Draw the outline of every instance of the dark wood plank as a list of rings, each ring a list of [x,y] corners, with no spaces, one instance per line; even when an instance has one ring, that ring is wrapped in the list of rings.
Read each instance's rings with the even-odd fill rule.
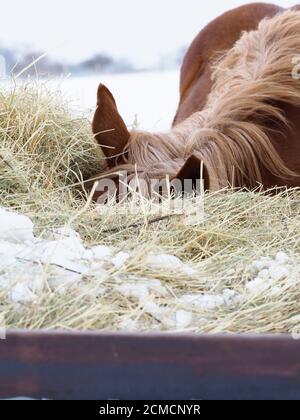
[[[148,334],[132,335],[124,334],[10,331],[5,341],[0,341],[0,398],[23,396],[39,398],[74,399],[223,399],[300,399],[300,341],[296,341],[290,336],[212,336],[168,334]]]

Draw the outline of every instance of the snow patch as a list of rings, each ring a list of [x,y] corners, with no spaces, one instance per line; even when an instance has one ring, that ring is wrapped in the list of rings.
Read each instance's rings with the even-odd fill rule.
[[[193,326],[193,322],[208,322],[200,315],[199,310],[210,311],[223,307],[231,308],[256,294],[263,292],[274,294],[280,293],[279,283],[286,282],[287,286],[299,284],[299,269],[295,271],[291,258],[282,250],[273,257],[262,257],[250,265],[250,276],[243,289],[238,292],[226,289],[218,293],[203,293],[185,294],[174,299],[174,306],[170,305],[170,290],[162,284],[161,280],[137,277],[123,269],[133,254],[125,251],[118,252],[115,248],[102,245],[87,248],[78,233],[70,227],[50,230],[47,239],[33,237],[34,225],[28,217],[0,209],[0,290],[8,301],[17,305],[29,305],[36,302],[44,291],[65,294],[71,290],[80,292],[92,300],[105,294],[107,290],[103,281],[118,269],[114,277],[115,283],[111,287],[128,299],[132,299],[145,316],[146,321],[139,316],[120,320],[120,328],[133,331],[147,329],[165,328],[175,330],[183,330]],[[199,271],[183,262],[178,257],[168,254],[152,254],[144,256],[149,270],[168,272],[178,275],[186,276],[195,279],[199,278]],[[235,275],[235,270],[229,266],[228,273]]]
[[[178,310],[176,313],[175,317],[176,319],[176,328],[180,330],[185,329],[191,325],[193,318],[193,314],[184,310]]]
[[[238,301],[242,298],[234,290],[225,289],[223,293],[218,295],[208,294],[196,295],[198,294],[188,295],[183,295],[179,300],[180,303],[193,306],[201,309],[210,310],[223,306],[229,306]]]
[[[114,266],[118,269],[120,269],[125,265],[127,261],[130,257],[130,254],[125,252],[119,252],[116,256],[112,258],[112,262]]]
[[[147,258],[147,264],[149,268],[157,270],[161,270],[178,271],[189,276],[193,276],[199,274],[197,270],[194,269],[183,263],[180,259],[175,256],[167,254],[161,254],[159,255],[149,255]]]
[[[291,259],[285,252],[281,251],[276,254],[275,258],[267,257],[262,257],[258,260],[253,262],[250,269],[254,278],[246,283],[246,292],[253,294],[259,294],[265,291],[269,290],[271,294],[276,294],[281,290],[276,284],[285,280],[289,285],[294,279],[292,272]]]
[[[0,236],[1,240],[13,242],[20,242],[28,240],[32,240],[34,238],[33,231],[34,226],[32,222],[28,217],[11,212],[1,208],[0,211]]]

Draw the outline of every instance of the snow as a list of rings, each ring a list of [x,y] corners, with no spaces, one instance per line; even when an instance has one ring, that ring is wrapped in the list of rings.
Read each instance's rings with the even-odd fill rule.
[[[132,256],[131,252],[99,244],[87,249],[78,233],[69,226],[49,231],[43,239],[34,236],[34,225],[28,217],[0,208],[0,290],[8,303],[27,305],[35,303],[44,292],[66,294],[72,289],[80,292],[94,299],[107,293],[108,289],[104,283],[106,277],[114,280],[110,287],[128,299],[144,313],[152,323],[152,330],[162,326],[167,329],[182,330],[193,327],[193,323],[206,322],[204,318],[200,317],[199,311],[213,311],[219,308],[237,309],[240,304],[261,293],[267,293],[271,296],[280,293],[282,284],[289,286],[298,284],[300,266],[296,272],[291,259],[284,251],[278,252],[274,257],[264,256],[253,262],[249,267],[249,275],[245,283],[240,285],[239,291],[225,288],[217,293],[194,293],[177,295],[157,278],[145,278],[130,273],[126,266]],[[153,277],[161,270],[183,276],[182,282],[187,281],[186,276],[191,278],[194,283],[200,276],[200,271],[171,254],[148,253],[143,258]],[[131,318],[127,316],[120,320],[120,328],[127,330],[138,330],[150,328],[143,320]],[[235,274],[234,268],[230,268],[228,272]],[[94,279],[98,280],[90,283],[86,279]]]
[[[191,295],[184,295],[179,299],[180,303],[194,306],[201,309],[210,310],[223,306],[228,306],[240,300],[240,296],[233,290],[225,289],[223,293],[218,295],[208,294],[199,295],[195,294]]]
[[[112,249],[107,246],[101,245],[97,246],[96,246],[91,250],[90,251],[92,254],[92,258],[96,260],[105,260],[109,259],[112,255]]]
[[[290,260],[289,256],[286,253],[282,252],[278,252],[276,256],[276,261],[280,264],[285,264],[289,262]]]
[[[138,278],[138,279],[134,278],[129,282],[124,282],[115,286],[115,289],[122,293],[125,296],[129,298],[134,298],[139,299],[140,303],[145,304],[145,300],[149,304],[149,298],[151,293],[157,296],[166,296],[168,293],[166,288],[162,285],[160,280],[153,280]]]
[[[199,274],[198,271],[183,263],[180,259],[175,256],[167,254],[161,254],[157,255],[149,255],[147,259],[147,264],[151,269],[158,270],[166,270],[180,272],[189,276],[193,276]]]
[[[251,268],[253,272],[257,272],[265,269],[269,269],[273,264],[274,262],[272,258],[266,257],[261,257],[260,259],[253,262],[251,266]]]
[[[288,277],[289,273],[289,271],[287,267],[283,267],[279,265],[275,265],[274,263],[274,266],[270,267],[269,271],[269,275],[271,279],[275,281],[279,281],[283,280]]]
[[[178,311],[177,311],[175,316],[176,318],[176,328],[180,330],[185,329],[191,325],[193,317],[193,314],[184,310],[180,310]]]
[[[80,111],[87,110],[91,113],[95,111],[97,89],[100,82],[106,85],[115,97],[119,111],[125,122],[130,127],[137,118],[139,128],[146,130],[158,131],[168,129],[171,125],[174,118],[179,100],[179,71],[165,71],[161,72],[147,72],[113,75],[101,75],[95,76],[73,77],[62,81],[58,84],[64,97],[68,98],[73,104],[73,108]],[[57,88],[58,81],[51,83]]]
[[[282,281],[287,281],[287,283],[294,281],[292,273],[292,268],[290,264],[291,261],[289,256],[285,252],[279,251],[274,258],[268,257],[261,257],[260,259],[253,262],[250,268],[252,272],[254,278],[246,283],[246,291],[252,294],[259,294],[265,291],[269,290],[272,294],[276,294],[280,290],[277,284]]]
[[[16,285],[12,287],[10,294],[10,297],[13,302],[21,302],[25,303],[28,302],[32,302],[36,297],[27,285],[23,283],[17,283]]]
[[[96,97],[99,84],[102,83],[106,85],[112,93],[116,100],[120,114],[129,128],[137,122],[139,128],[143,130],[158,131],[167,130],[171,127],[177,108],[179,101],[179,70],[167,70],[169,71],[144,72],[136,73],[87,76],[71,76],[68,78],[45,80],[40,81],[42,86],[48,86],[50,90],[61,92],[63,98],[70,102],[70,108],[78,115],[86,114],[90,120],[96,108]],[[0,80],[3,85],[12,85],[10,80]],[[22,83],[22,79],[16,82]]]
[[[104,277],[107,273],[103,267],[108,258],[113,255],[114,249],[100,245],[88,250],[84,245],[78,233],[69,227],[53,230],[49,234],[49,239],[35,238],[33,234],[34,225],[29,218],[4,209],[0,209],[0,289],[7,291],[7,300],[14,303],[27,303],[34,302],[41,293],[48,287],[61,293],[66,293],[71,285],[84,286],[83,277],[96,275]],[[96,292],[101,293],[101,288]]]
[[[17,254],[25,248],[25,245],[15,243],[11,243],[1,240],[0,243],[0,261],[1,261],[0,265],[3,267],[9,266],[12,264],[16,263],[16,258]]]
[[[159,280],[148,280],[136,279],[131,281],[131,283],[125,283],[115,286],[115,289],[119,291],[125,297],[137,300],[137,301],[143,312],[151,316],[153,320],[153,325],[152,329],[158,328],[159,323],[168,328],[176,329],[177,327],[173,310],[156,302],[156,299],[162,296],[166,296],[168,293],[167,289],[163,286]],[[120,323],[120,328],[124,330],[131,331],[140,330],[144,329],[144,325],[130,318],[127,318]]]
[[[18,254],[18,258],[28,261],[42,262],[44,264],[51,264],[59,267],[63,267],[64,269],[80,273],[85,273],[89,270],[88,264],[84,263],[85,255],[86,251],[80,238],[79,238],[73,236],[68,238],[63,238],[59,240],[51,241],[37,241],[27,246],[26,249]]]
[[[83,289],[87,287],[84,281],[85,277],[95,277],[104,279],[112,270],[116,271],[115,278],[115,289],[128,298],[133,298],[139,300],[140,304],[145,306],[145,311],[149,311],[152,303],[152,311],[155,305],[152,299],[151,295],[163,296],[168,293],[159,280],[135,278],[131,279],[129,274],[124,275],[118,274],[132,255],[128,252],[122,251],[118,252],[113,248],[101,244],[90,248],[86,248],[79,234],[68,226],[50,231],[45,239],[34,237],[33,232],[34,226],[30,218],[0,208],[0,223],[3,228],[4,222],[11,230],[2,228],[0,232],[0,289],[7,291],[7,300],[14,303],[28,304],[36,301],[39,295],[44,292],[46,287],[61,294],[67,293],[71,286]],[[106,289],[101,286],[93,287],[89,292],[98,295],[105,293]],[[179,266],[184,265],[175,257],[169,256],[169,260]],[[155,312],[163,312],[157,306]]]
[[[9,212],[4,209],[0,209],[0,238],[3,240],[7,240],[11,242],[16,242],[29,240],[33,239],[33,229],[34,225],[28,217],[20,215],[16,215]]]
[[[125,252],[119,252],[112,260],[113,265],[118,269],[122,268],[126,263],[129,258],[130,258],[130,254]]]
[[[180,74],[179,70],[154,71],[118,74],[108,74],[84,76],[70,76],[66,78],[52,79],[48,81],[41,80],[42,86],[48,86],[50,90],[61,92],[63,98],[70,102],[71,107],[77,115],[84,113],[91,117],[96,108],[97,92],[100,83],[106,85],[113,95],[116,100],[120,114],[129,128],[137,122],[140,129],[145,130],[158,131],[170,129],[179,101],[179,80]],[[11,85],[11,80],[1,80],[2,85]],[[17,82],[22,83],[21,79]]]
[[[149,290],[146,284],[134,284],[126,283],[115,287],[116,291],[117,290],[125,296],[129,298],[131,297],[136,298],[142,301],[149,296]]]

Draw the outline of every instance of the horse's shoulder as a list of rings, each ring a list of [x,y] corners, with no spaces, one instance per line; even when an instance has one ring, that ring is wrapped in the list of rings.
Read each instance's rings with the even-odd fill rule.
[[[242,32],[256,29],[260,21],[266,17],[272,17],[284,9],[278,6],[267,3],[251,3],[231,10],[224,13],[212,21],[201,30],[191,44],[184,58],[181,69],[180,84],[180,104],[182,104],[190,94],[192,88],[195,84],[202,74],[207,74],[208,68],[218,54],[231,48],[240,37]],[[204,95],[200,91],[198,95]],[[201,103],[205,103],[204,99],[202,102]]]

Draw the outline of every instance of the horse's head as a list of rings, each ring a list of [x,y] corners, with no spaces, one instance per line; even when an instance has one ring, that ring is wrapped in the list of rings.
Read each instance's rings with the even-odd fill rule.
[[[205,188],[208,188],[208,175],[199,158],[193,153],[186,154],[184,143],[184,138],[180,139],[172,132],[164,134],[153,134],[135,130],[129,132],[124,121],[119,113],[116,102],[112,94],[104,85],[100,84],[97,95],[97,105],[92,126],[95,137],[107,161],[107,170],[100,174],[97,190],[93,198],[97,198],[107,191],[119,194],[120,186],[130,183],[132,188],[138,188],[144,194],[149,195],[149,187],[161,189],[163,184],[167,180],[176,185],[176,191],[182,185],[182,192],[192,192],[198,182],[198,190],[200,183],[201,173],[203,174],[206,182]],[[93,184],[90,183],[87,189],[90,190]],[[126,175],[126,180],[121,179]]]

